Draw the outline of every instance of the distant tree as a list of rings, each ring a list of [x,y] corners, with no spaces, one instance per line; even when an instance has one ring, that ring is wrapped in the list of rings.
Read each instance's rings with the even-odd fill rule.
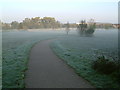
[[[92,20],[91,18],[87,24],[85,20],[82,20],[80,24],[79,24],[77,28],[80,35],[87,36],[91,36],[94,32],[96,27],[96,23],[95,25],[93,18]]]
[[[86,30],[86,34],[90,34],[89,35],[94,33],[96,26],[96,22],[95,24],[94,19],[90,19],[88,23],[88,29]]]
[[[7,23],[2,23],[2,29],[5,30],[11,29],[11,25]]]
[[[49,17],[44,17],[42,20],[42,22],[44,26],[44,28],[55,28],[55,24],[56,22],[55,18]]]
[[[13,21],[11,24],[11,29],[18,29],[19,23],[17,21]]]
[[[20,23],[18,27],[18,29],[23,29],[23,23]]]
[[[70,30],[70,26],[69,22],[67,22],[66,26],[66,30],[67,36]]]
[[[31,20],[28,18],[24,18],[26,19],[22,21],[24,22],[22,22],[23,24],[24,29],[31,29]]]
[[[11,24],[5,23],[2,24],[3,29],[11,29],[9,28],[14,29],[33,29],[48,28],[53,28],[51,29],[60,28],[61,27],[61,23],[60,22],[55,20],[55,18],[51,17],[45,17],[41,18],[39,17],[35,17],[33,18],[26,18],[20,23],[16,22],[18,21],[13,21]]]
[[[31,25],[33,29],[37,29],[40,28],[40,17],[35,17],[31,19]]]
[[[86,29],[87,29],[87,25],[85,20],[81,20],[81,21],[77,28],[80,35],[83,35],[84,34]]]
[[[58,21],[56,21],[54,27],[56,28],[60,28],[61,27],[61,23]]]

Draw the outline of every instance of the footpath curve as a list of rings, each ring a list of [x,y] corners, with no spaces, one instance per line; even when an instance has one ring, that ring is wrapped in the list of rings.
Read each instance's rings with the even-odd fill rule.
[[[26,88],[94,88],[93,86],[88,83],[90,82],[88,82],[79,76],[74,72],[72,68],[71,68],[67,65],[55,55],[49,46],[49,44],[54,40],[44,40],[46,41],[41,41],[41,42],[37,44],[31,49],[29,62],[28,65],[28,69],[25,74],[26,74],[25,82],[26,86]]]

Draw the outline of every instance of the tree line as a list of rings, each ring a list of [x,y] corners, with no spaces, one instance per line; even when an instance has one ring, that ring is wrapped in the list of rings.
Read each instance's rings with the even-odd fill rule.
[[[46,28],[44,29],[52,28],[50,29],[65,28],[69,28],[67,27],[72,28],[77,28],[78,26],[78,24],[74,23],[70,23],[68,22],[64,24],[59,22],[60,21],[58,21],[53,17],[45,17],[41,18],[39,17],[35,17],[33,18],[26,18],[21,22],[14,21],[10,23],[4,23],[0,21],[0,28],[1,26],[3,30],[16,29],[25,29],[23,30],[32,29],[39,29]],[[113,28],[113,25],[111,24],[96,23],[96,28],[105,28],[106,29]]]
[[[6,29],[4,30],[11,29],[37,29],[46,28],[46,29],[50,28],[54,29],[58,28],[62,28],[66,27],[66,24],[63,24],[56,20],[55,18],[51,17],[45,17],[41,18],[39,17],[36,17],[32,18],[26,18],[21,22],[20,23],[16,21],[14,21],[10,23],[4,23],[0,21],[0,24],[3,30]],[[76,27],[76,24],[70,24],[71,29],[72,28]]]

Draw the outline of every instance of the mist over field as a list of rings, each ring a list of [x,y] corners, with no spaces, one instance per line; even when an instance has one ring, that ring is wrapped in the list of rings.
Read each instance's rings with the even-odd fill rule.
[[[78,34],[76,29],[72,30],[72,28],[69,33],[69,35],[67,35],[65,30],[36,30],[26,31],[22,31],[16,30],[18,31],[3,32],[2,35],[2,45],[3,65],[3,86],[6,87],[20,87],[24,86],[24,77],[25,79],[24,72],[22,71],[26,70],[27,67],[26,66],[28,62],[29,53],[31,48],[37,43],[44,40],[51,39],[57,39],[50,45],[59,57],[65,60],[69,60],[68,64],[71,63],[70,65],[73,65],[74,69],[78,64],[76,63],[81,61],[78,61],[81,60],[84,56],[84,59],[89,59],[86,63],[93,60],[97,57],[96,52],[97,52],[100,54],[106,53],[107,56],[111,55],[114,57],[119,57],[117,56],[118,42],[118,33],[117,35],[118,30],[116,29],[111,29],[107,30],[103,29],[96,29],[92,37],[82,37]],[[14,83],[19,79],[18,84],[14,85]],[[76,62],[75,60],[79,60]],[[102,87],[104,84],[100,86]],[[93,84],[95,84],[94,81]],[[110,80],[109,78],[108,81]],[[68,53],[68,57],[67,55]]]
[[[119,20],[119,7],[118,0],[57,0],[1,0],[0,5],[2,10],[0,13],[0,88],[6,89],[13,88],[120,88],[119,84],[120,82],[119,78],[120,74],[120,67],[118,51],[119,46],[118,39],[119,35],[118,34],[120,27]]]

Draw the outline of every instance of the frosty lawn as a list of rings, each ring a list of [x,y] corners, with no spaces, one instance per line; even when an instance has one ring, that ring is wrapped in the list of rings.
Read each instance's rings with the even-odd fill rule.
[[[23,88],[24,86],[24,80],[25,76],[24,73],[27,68],[27,63],[29,59],[29,54],[30,50],[34,44],[42,40],[57,38],[56,41],[51,44],[51,46],[55,53],[61,58],[65,60],[67,64],[68,64],[75,69],[76,73],[77,73],[82,76],[89,81],[94,85],[97,87],[117,87],[117,82],[110,77],[111,76],[103,75],[99,74],[92,69],[91,66],[92,61],[96,59],[96,52],[99,54],[101,54],[101,52],[105,52],[109,53],[111,52],[113,56],[116,56],[117,54],[118,41],[117,40],[117,30],[107,30],[99,31],[101,30],[96,31],[94,36],[92,37],[81,37],[75,32],[77,31],[70,31],[70,35],[66,35],[65,31],[45,31],[47,30],[43,31],[31,32],[23,31],[7,32],[3,32],[3,53],[2,51],[3,58],[3,88]],[[113,54],[113,52],[117,52]]]
[[[3,75],[2,79],[3,81],[3,88],[23,88],[24,86],[24,77],[25,79],[24,73],[27,68],[28,57],[29,55],[30,50],[34,44],[42,40],[50,39],[55,38],[59,36],[64,35],[61,31],[61,33],[57,31],[48,31],[44,30],[46,31],[34,32],[20,31],[16,32],[18,31],[12,32],[3,32],[3,54],[2,52],[3,57],[2,62],[3,60],[3,73],[2,71]]]
[[[57,40],[53,43],[51,44],[51,48],[53,48],[53,50],[61,59],[65,60],[65,62],[73,68],[74,68],[75,72],[79,75],[83,77],[94,85],[95,87],[100,88],[112,88],[119,87],[119,85],[115,77],[114,79],[111,75],[107,75],[101,74],[92,69],[91,67],[93,60],[96,60],[96,57],[99,55],[103,54],[107,56],[111,59],[110,56],[114,57],[115,59],[116,57],[118,58],[117,54],[118,46],[117,30],[103,31],[102,32],[98,30],[93,37],[80,37],[72,35],[67,36],[60,39],[59,41]]]
[[[2,87],[2,30],[0,28],[0,90]]]

